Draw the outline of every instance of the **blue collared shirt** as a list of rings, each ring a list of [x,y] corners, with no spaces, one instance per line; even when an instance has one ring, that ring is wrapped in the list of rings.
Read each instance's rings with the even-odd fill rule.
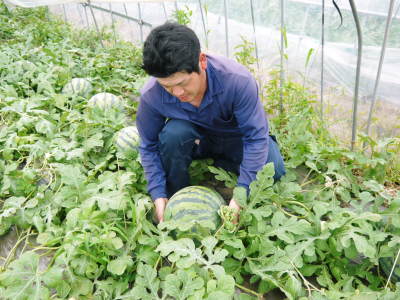
[[[141,140],[139,149],[148,185],[148,190],[153,200],[162,197],[167,197],[166,188],[166,177],[163,169],[159,152],[159,134],[164,126],[167,118],[187,120],[203,128],[212,135],[223,135],[242,136],[243,144],[243,158],[240,168],[240,173],[237,185],[248,188],[251,182],[255,179],[257,171],[261,169],[267,160],[269,135],[268,122],[261,102],[258,95],[258,89],[255,79],[246,68],[234,61],[221,56],[207,55],[207,90],[198,108],[189,103],[182,102],[177,98],[169,93],[159,84],[155,78],[151,78],[141,91],[141,97],[137,115],[137,125]]]

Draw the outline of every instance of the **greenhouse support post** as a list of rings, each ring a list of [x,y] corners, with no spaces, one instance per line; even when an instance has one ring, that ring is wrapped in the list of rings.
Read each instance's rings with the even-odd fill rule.
[[[392,21],[392,17],[394,4],[394,0],[390,0],[389,8],[386,23],[384,35],[381,52],[375,83],[373,92],[371,102],[368,118],[366,130],[366,135],[370,135],[370,128],[372,117],[373,112],[376,99],[377,92],[380,80],[383,63],[385,55],[386,48],[388,35],[391,25]]]
[[[131,23],[131,21],[128,15],[128,13],[126,3],[123,3],[123,6],[126,17],[129,27],[130,27]],[[132,31],[131,29],[129,30],[130,32],[131,37],[133,43],[135,39],[134,40],[134,36]]]
[[[86,20],[87,24],[87,28],[89,29],[90,27],[88,15],[87,10],[87,5],[85,4],[80,4],[83,6]]]
[[[321,96],[320,103],[320,115],[321,121],[323,120],[324,98],[324,63],[325,37],[325,0],[322,0],[322,13],[321,32],[321,63],[320,92],[320,98]]]
[[[143,33],[143,23],[141,10],[141,6],[139,2],[137,3],[138,11],[139,26],[140,32],[140,40],[143,45],[144,40]]]
[[[207,47],[208,49],[208,37],[205,21],[204,15],[202,7],[202,1],[200,0],[198,0],[200,12],[202,21],[203,29],[205,37],[206,48]]]
[[[263,94],[263,86],[260,74],[260,67],[259,58],[257,41],[256,32],[255,20],[254,11],[254,5],[253,0],[250,0],[250,6],[252,22],[253,32],[254,44],[255,48],[256,60],[258,77],[257,79],[259,87],[261,94]]]
[[[260,68],[259,65],[259,59],[257,43],[256,32],[255,22],[254,9],[254,5],[253,0],[250,0],[250,5],[251,13],[252,23],[254,39],[255,49],[256,58],[257,66],[258,72]]]
[[[355,143],[356,139],[357,127],[357,117],[358,101],[358,97],[360,77],[360,73],[362,57],[362,34],[358,16],[357,11],[354,0],[349,0],[353,16],[356,26],[357,31],[358,51],[357,61],[356,76],[354,95],[353,108],[352,131],[351,150],[354,150]]]
[[[281,115],[283,112],[283,90],[285,77],[284,70],[284,46],[285,48],[284,42],[285,44],[284,37],[285,24],[284,19],[284,0],[280,0],[281,12],[280,16],[281,18],[281,27],[280,54],[280,111]]]
[[[95,15],[92,7],[90,1],[88,1],[86,5],[88,5],[91,12],[92,16],[95,26],[97,32],[100,39],[100,43],[103,48],[104,48],[104,45],[102,40],[102,36],[99,29],[96,18],[95,19]]]
[[[111,1],[109,4],[109,10],[111,19],[113,34],[114,41],[114,45],[115,45],[117,41],[115,27],[115,23],[112,7]]]
[[[83,27],[84,25],[84,21],[81,10],[79,2],[76,6],[78,13],[80,17],[80,21],[82,24]]]
[[[168,15],[166,7],[165,2],[160,3],[162,4],[163,10],[165,17],[166,20],[168,20]]]
[[[224,7],[225,25],[225,30],[226,52],[226,56],[229,57],[229,40],[228,23],[228,9],[227,0],[224,0]]]
[[[64,21],[67,22],[68,22],[67,15],[66,11],[65,4],[62,4],[64,17]]]

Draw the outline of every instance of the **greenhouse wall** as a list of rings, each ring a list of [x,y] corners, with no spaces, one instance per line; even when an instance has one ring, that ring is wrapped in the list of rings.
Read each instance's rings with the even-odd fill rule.
[[[254,44],[256,48],[253,54],[258,60],[254,70],[257,74],[261,87],[272,70],[283,70],[287,79],[294,79],[312,90],[318,95],[325,124],[346,144],[351,138],[353,123],[357,122],[357,133],[366,132],[368,117],[373,101],[372,122],[370,134],[379,138],[399,135],[400,96],[400,79],[396,72],[400,67],[400,42],[398,33],[400,29],[399,1],[394,1],[392,16],[379,84],[376,86],[378,66],[381,54],[386,21],[387,21],[390,1],[355,1],[363,36],[362,57],[358,98],[354,99],[356,76],[357,54],[357,33],[349,2],[343,0],[335,1],[338,8],[330,1],[308,0],[216,0],[187,0],[185,1],[126,2],[110,1],[93,1],[88,4],[77,1],[58,1],[68,3],[48,6],[51,11],[79,27],[101,30],[103,25],[118,36],[140,46],[152,28],[163,23],[167,20],[176,20],[176,11],[181,12],[198,35],[205,51],[228,56],[234,58],[246,41]],[[284,36],[283,53],[283,68],[281,69],[281,43],[282,31]],[[355,121],[353,114],[355,100],[359,106]],[[324,29],[324,58],[322,62],[322,29]],[[324,27],[321,26],[324,10]],[[31,4],[36,1],[22,1]],[[377,90],[375,98],[374,91],[375,85]]]
[[[325,38],[323,67],[321,62],[322,2],[315,0],[268,1],[258,0],[214,1],[204,0],[188,1],[143,3],[139,2],[115,3],[93,3],[91,7],[87,5],[75,3],[51,6],[51,11],[80,27],[94,28],[96,21],[99,27],[104,25],[114,28],[115,32],[124,39],[140,45],[152,28],[163,23],[167,20],[174,20],[176,9],[191,17],[189,25],[197,32],[205,51],[226,55],[232,58],[244,40],[255,43],[257,51],[252,53],[260,59],[256,71],[261,79],[267,78],[271,70],[280,68],[281,28],[281,7],[283,2],[285,39],[284,50],[284,67],[286,76],[302,83],[319,94],[324,92],[325,123],[346,142],[350,139],[357,56],[357,36],[354,21],[348,1],[336,1],[343,19],[330,0],[325,3]],[[362,28],[363,40],[362,63],[360,80],[358,121],[359,131],[365,130],[375,84],[388,12],[389,1],[360,1],[356,2]],[[379,137],[395,136],[399,133],[400,79],[397,73],[400,66],[400,41],[397,34],[400,30],[399,1],[394,6],[394,11],[376,99],[378,104],[374,107],[373,135]],[[321,84],[321,73],[323,69],[324,79]]]

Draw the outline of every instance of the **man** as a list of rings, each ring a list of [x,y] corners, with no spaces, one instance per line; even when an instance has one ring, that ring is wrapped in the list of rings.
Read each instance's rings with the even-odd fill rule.
[[[176,23],[167,23],[153,29],[144,43],[143,54],[143,69],[152,77],[142,90],[137,116],[137,126],[141,138],[140,153],[148,184],[148,190],[155,204],[157,220],[162,223],[165,206],[169,197],[182,188],[189,185],[189,177],[188,168],[193,159],[204,158],[213,158],[216,166],[239,174],[237,186],[248,189],[249,185],[255,178],[257,172],[268,162],[273,162],[275,167],[275,180],[279,179],[285,172],[283,161],[276,142],[269,134],[268,124],[262,104],[259,99],[256,81],[245,67],[227,58],[201,53],[199,39],[190,28]],[[239,206],[233,198],[228,205],[239,212]]]

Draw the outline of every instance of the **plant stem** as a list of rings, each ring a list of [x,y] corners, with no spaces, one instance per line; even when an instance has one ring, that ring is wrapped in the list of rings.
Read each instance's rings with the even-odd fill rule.
[[[396,256],[395,260],[394,260],[392,268],[386,283],[385,288],[386,289],[390,281],[392,275],[396,266],[397,262],[399,258],[400,252],[400,247],[399,249]]]
[[[240,289],[246,292],[247,293],[251,294],[259,298],[259,299],[263,298],[261,297],[263,296],[258,293],[241,285],[240,285],[237,283],[235,283],[235,286]]]

